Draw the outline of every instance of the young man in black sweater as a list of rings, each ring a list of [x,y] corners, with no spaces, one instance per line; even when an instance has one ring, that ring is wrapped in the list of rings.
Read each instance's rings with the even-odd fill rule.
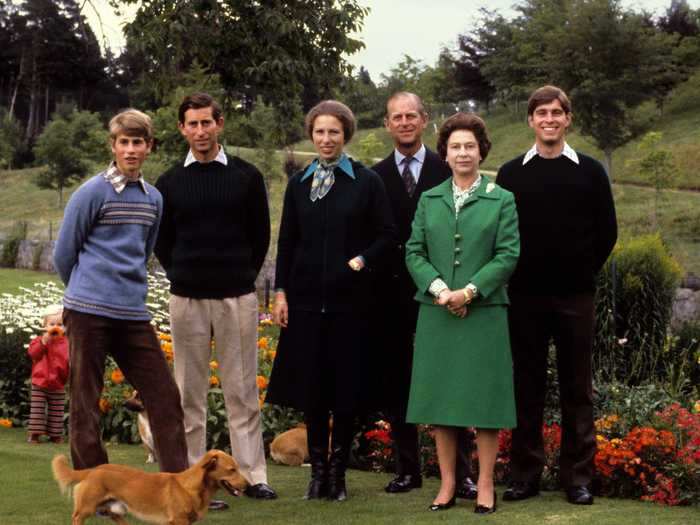
[[[562,437],[560,463],[560,479],[570,503],[591,505],[590,483],[594,473],[594,457],[596,450],[592,395],[592,342],[593,338],[595,277],[612,251],[617,237],[616,218],[610,183],[603,167],[598,161],[573,150],[564,139],[572,118],[570,101],[562,90],[553,86],[544,86],[533,92],[528,103],[528,122],[535,134],[535,145],[526,153],[503,165],[497,174],[497,183],[514,194],[518,211],[521,243],[520,259],[509,284],[510,307],[509,318],[517,411],[517,428],[513,431],[511,455],[512,483],[503,496],[504,500],[520,500],[537,495],[544,462],[542,428],[549,340],[553,339],[556,349],[562,419]]]
[[[155,185],[163,195],[164,211],[155,252],[171,282],[170,317],[173,342],[175,378],[181,393],[190,466],[196,463],[206,451],[207,398],[212,334],[214,339],[228,419],[232,453],[251,484],[246,493],[251,497],[271,499],[277,496],[268,485],[262,437],[257,382],[257,331],[258,305],[254,282],[264,262],[270,239],[270,219],[266,192],[262,175],[252,164],[226,154],[217,141],[224,125],[221,107],[206,93],[195,93],[185,98],[179,108],[179,129],[189,144],[190,150],[183,164],[174,166],[159,178]],[[226,508],[225,502],[215,500],[210,508]]]

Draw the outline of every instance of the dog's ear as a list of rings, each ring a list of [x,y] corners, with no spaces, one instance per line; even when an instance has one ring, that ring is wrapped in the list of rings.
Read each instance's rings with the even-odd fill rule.
[[[214,455],[207,460],[203,466],[204,470],[208,471],[213,469],[217,467],[218,457]]]

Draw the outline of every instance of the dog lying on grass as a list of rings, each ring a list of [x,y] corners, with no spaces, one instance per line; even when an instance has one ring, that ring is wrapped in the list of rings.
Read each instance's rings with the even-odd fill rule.
[[[294,466],[299,466],[309,461],[309,456],[307,440],[307,430],[305,424],[301,423],[296,427],[288,430],[276,436],[270,445],[270,455],[274,461],[282,464]]]
[[[236,496],[248,486],[248,482],[239,471],[237,462],[229,455],[219,450],[211,450],[205,454],[197,464],[180,473],[149,473],[127,466],[112,464],[104,464],[92,469],[72,470],[65,455],[56,455],[52,461],[53,474],[64,494],[73,486],[74,509],[72,516],[72,525],[81,525],[89,517],[97,512],[110,518],[119,525],[129,525],[124,518],[127,512],[142,520],[151,523],[175,525],[188,525],[205,518],[210,500],[220,487]]]

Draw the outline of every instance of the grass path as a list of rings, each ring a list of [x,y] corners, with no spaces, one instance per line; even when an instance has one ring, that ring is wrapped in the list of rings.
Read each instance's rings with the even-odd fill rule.
[[[567,504],[560,492],[546,492],[540,497],[525,502],[500,504],[496,514],[486,517],[473,515],[471,502],[460,501],[456,507],[446,512],[430,513],[426,509],[437,489],[438,480],[428,479],[422,489],[399,495],[387,495],[382,489],[389,479],[389,475],[355,471],[348,472],[349,501],[342,503],[321,501],[307,502],[301,499],[308,477],[308,468],[286,467],[270,464],[268,471],[270,484],[279,492],[279,499],[272,501],[257,501],[244,497],[238,498],[224,497],[232,506],[228,511],[209,514],[204,523],[260,525],[285,524],[334,524],[380,524],[485,523],[515,525],[569,524],[594,525],[688,525],[700,522],[700,507],[669,508],[636,501],[598,498],[592,507],[578,507]],[[29,445],[24,442],[25,434],[22,429],[0,429],[0,480],[2,507],[0,523],[11,525],[53,525],[69,523],[72,504],[60,494],[50,472],[50,459],[57,453],[69,454],[67,445]],[[139,445],[108,445],[111,462],[143,467],[144,451]],[[88,524],[108,523],[95,517]],[[142,523],[129,517],[130,524]]]

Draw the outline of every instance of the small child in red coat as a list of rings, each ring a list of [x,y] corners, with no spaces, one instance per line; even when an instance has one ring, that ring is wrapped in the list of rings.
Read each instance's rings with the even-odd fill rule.
[[[32,360],[31,387],[31,404],[28,428],[28,443],[38,444],[40,435],[48,434],[50,440],[55,443],[61,443],[63,439],[63,419],[65,399],[65,386],[68,380],[69,368],[68,341],[64,335],[61,306],[54,306],[47,309],[44,316],[44,334],[34,338],[29,345],[28,354]]]

